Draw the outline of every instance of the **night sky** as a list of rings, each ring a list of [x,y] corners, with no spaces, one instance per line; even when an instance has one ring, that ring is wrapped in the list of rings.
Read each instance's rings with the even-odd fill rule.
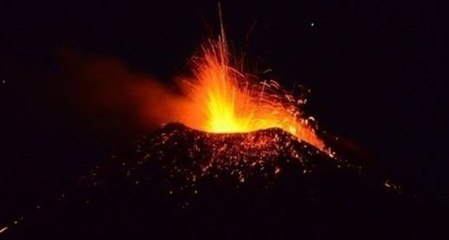
[[[447,27],[443,18],[446,13],[438,1],[397,0],[393,1],[310,1],[288,3],[249,1],[223,1],[223,17],[228,39],[234,52],[246,55],[247,69],[257,74],[272,68],[272,76],[288,88],[297,82],[311,89],[307,112],[317,118],[321,129],[352,141],[369,154],[371,160],[381,169],[412,188],[429,195],[439,206],[449,208],[449,169],[446,134],[448,119],[446,86],[447,56]],[[131,3],[127,1],[46,1],[2,0],[0,7],[0,223],[5,223],[22,210],[59,191],[82,174],[128,144],[137,134],[147,131],[134,122],[134,117],[113,112],[101,113],[80,111],[78,106],[68,99],[65,85],[76,86],[77,82],[66,76],[64,61],[65,52],[120,60],[133,72],[147,74],[169,85],[177,75],[188,74],[188,61],[207,37],[218,35],[219,26],[216,1],[172,1]]]

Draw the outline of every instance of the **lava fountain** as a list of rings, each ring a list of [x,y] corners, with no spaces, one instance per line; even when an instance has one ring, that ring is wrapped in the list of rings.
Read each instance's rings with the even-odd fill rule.
[[[184,106],[179,112],[179,121],[194,129],[215,133],[243,133],[272,128],[280,128],[289,133],[325,152],[325,144],[316,134],[314,129],[309,122],[309,118],[304,118],[300,108],[301,104],[305,103],[305,99],[295,97],[282,88],[275,80],[260,80],[233,65],[223,30],[221,36],[216,40],[210,40],[202,46],[200,54],[193,58],[193,76],[182,80],[180,85],[187,97]]]

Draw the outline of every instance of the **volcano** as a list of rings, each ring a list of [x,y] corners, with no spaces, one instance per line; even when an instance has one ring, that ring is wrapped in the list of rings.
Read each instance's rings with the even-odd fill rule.
[[[337,140],[324,136],[313,116],[308,116],[304,110],[309,90],[299,85],[296,90],[286,90],[275,80],[249,73],[243,67],[242,60],[235,60],[228,47],[222,23],[221,32],[217,39],[209,39],[192,59],[191,71],[174,84],[174,90],[156,83],[109,86],[91,92],[109,105],[116,101],[117,93],[123,93],[132,108],[138,109],[142,122],[157,124],[172,122],[139,137],[128,149],[97,166],[53,200],[39,205],[31,212],[19,217],[6,227],[0,226],[0,234],[13,238],[34,239],[259,239],[291,239],[361,239],[398,239],[406,235],[428,237],[429,232],[436,232],[423,225],[423,220],[436,217],[435,211],[422,208],[425,204],[381,173],[371,170],[365,161],[348,149],[341,149]],[[94,99],[87,102],[100,102]]]
[[[366,167],[352,163],[342,157],[331,157],[311,145],[280,129],[269,129],[246,133],[218,134],[195,130],[178,123],[171,123],[142,136],[127,150],[96,167],[61,195],[38,211],[30,214],[18,224],[10,227],[5,235],[14,239],[232,239],[361,239],[402,239],[407,236],[428,237],[438,233],[442,215],[412,194],[404,193],[401,187],[366,172]]]

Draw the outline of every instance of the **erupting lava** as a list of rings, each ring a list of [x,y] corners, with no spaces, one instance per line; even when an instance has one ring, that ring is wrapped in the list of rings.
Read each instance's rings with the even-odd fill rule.
[[[187,96],[188,102],[180,117],[181,122],[192,128],[215,133],[242,133],[271,128],[280,128],[294,135],[298,138],[324,151],[325,146],[322,140],[317,137],[314,130],[309,124],[309,120],[303,117],[298,106],[305,100],[296,98],[282,89],[278,83],[272,80],[257,81],[254,77],[232,66],[223,29],[221,35],[216,42],[212,40],[202,46],[201,55],[193,58],[193,78],[183,80],[183,89]]]

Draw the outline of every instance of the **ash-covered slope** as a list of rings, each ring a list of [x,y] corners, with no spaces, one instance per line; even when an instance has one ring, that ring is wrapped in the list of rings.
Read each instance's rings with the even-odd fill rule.
[[[354,165],[342,158],[332,158],[310,145],[279,129],[270,129],[241,134],[213,134],[196,131],[179,124],[169,124],[142,137],[125,153],[115,156],[80,179],[76,185],[60,196],[58,201],[40,213],[32,215],[8,233],[10,237],[41,239],[55,238],[64,239],[265,239],[380,239],[402,239],[407,236],[428,238],[435,233],[442,220],[422,203],[401,192],[400,188],[380,178],[365,174],[363,167]]]

